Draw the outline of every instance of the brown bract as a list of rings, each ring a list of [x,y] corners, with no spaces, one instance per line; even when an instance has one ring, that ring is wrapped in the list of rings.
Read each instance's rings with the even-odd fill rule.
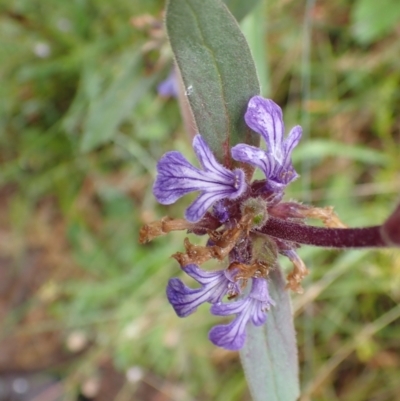
[[[158,221],[154,222],[145,225],[140,229],[139,238],[139,243],[142,244],[149,242],[158,237],[166,234],[172,231],[190,230],[194,224],[189,222],[184,219],[173,219],[167,216]]]
[[[184,241],[185,251],[176,253],[172,255],[182,267],[192,264],[199,266],[211,259],[221,260],[231,256],[231,252],[245,252],[247,244],[252,247],[248,262],[231,261],[228,269],[237,269],[236,280],[242,280],[244,285],[249,278],[267,277],[277,260],[278,250],[275,240],[259,231],[254,227],[254,218],[257,210],[253,207],[247,207],[242,210],[242,215],[237,223],[229,228],[207,229],[207,227],[216,227],[214,222],[208,222],[206,218],[197,223],[191,223],[183,219],[173,219],[169,217],[164,217],[159,221],[147,224],[140,230],[139,242],[143,244],[172,231],[187,230],[194,233],[198,232],[207,233],[209,237],[209,244],[205,246],[193,244],[186,237]],[[315,218],[320,220],[328,227],[345,227],[334,212],[332,207],[318,208],[306,206],[292,202],[275,208],[272,212],[279,212],[282,208],[282,213],[290,211],[294,219]],[[304,263],[295,253],[293,257],[288,255],[294,266],[293,270],[287,275],[287,283],[286,288],[298,293],[302,293],[301,281],[310,273]]]
[[[290,258],[294,266],[293,270],[287,275],[287,281],[286,288],[298,293],[303,293],[303,289],[301,285],[302,280],[309,274],[309,271],[302,260],[298,257],[296,258]]]
[[[251,216],[243,216],[239,222],[233,228],[222,231],[216,230],[208,232],[211,242],[212,240],[213,245],[207,246],[192,245],[187,237],[184,242],[186,253],[178,252],[172,256],[179,262],[182,267],[191,264],[195,264],[200,265],[208,260],[212,258],[222,260],[227,257],[239,240],[243,237],[249,235],[250,228]]]
[[[312,218],[316,219],[321,220],[326,227],[333,228],[346,228],[349,227],[342,222],[334,211],[334,209],[331,205],[323,208],[312,207],[306,206],[301,212],[302,216],[308,218]]]

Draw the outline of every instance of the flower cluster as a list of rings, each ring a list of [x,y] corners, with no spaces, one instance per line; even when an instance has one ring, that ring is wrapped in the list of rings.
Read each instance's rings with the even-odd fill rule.
[[[267,311],[275,304],[268,293],[268,277],[270,270],[275,267],[279,253],[288,257],[294,263],[294,269],[288,276],[287,287],[295,291],[301,291],[300,283],[308,271],[296,252],[299,245],[295,242],[277,238],[266,234],[264,229],[273,219],[293,223],[303,224],[306,217],[317,217],[332,225],[339,224],[331,210],[310,208],[295,202],[282,202],[285,187],[298,177],[291,161],[291,153],[301,139],[302,131],[300,126],[293,127],[286,139],[284,135],[284,127],[281,108],[271,100],[256,96],[250,99],[245,117],[246,124],[266,142],[266,150],[245,144],[238,144],[231,149],[231,156],[237,162],[261,169],[265,176],[263,180],[249,182],[244,170],[240,168],[230,170],[218,162],[204,139],[198,134],[193,141],[193,148],[201,168],[194,167],[181,153],[174,151],[166,153],[157,164],[158,174],[152,191],[159,203],[166,205],[171,204],[188,193],[199,192],[198,196],[186,210],[185,219],[174,220],[169,218],[144,226],[141,231],[141,243],[174,230],[185,230],[198,235],[209,234],[209,240],[205,246],[194,245],[185,239],[185,252],[179,252],[173,255],[180,264],[183,271],[198,283],[199,287],[193,289],[187,286],[178,278],[171,278],[167,287],[167,297],[178,316],[185,317],[194,312],[203,303],[211,303],[211,313],[218,316],[236,316],[229,324],[216,326],[209,332],[209,339],[218,346],[231,350],[238,350],[244,345],[247,324],[261,325],[267,320]],[[227,260],[227,268],[215,271],[204,271],[199,266],[210,259]]]

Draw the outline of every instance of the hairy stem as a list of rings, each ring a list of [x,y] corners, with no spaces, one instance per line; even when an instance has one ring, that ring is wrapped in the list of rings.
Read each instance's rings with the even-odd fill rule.
[[[301,244],[305,244],[323,247],[338,248],[357,248],[380,247],[400,247],[400,206],[395,213],[381,226],[375,226],[360,228],[328,228],[309,226],[290,222],[280,219],[271,217],[263,227],[259,231],[263,233],[283,240],[295,242]]]

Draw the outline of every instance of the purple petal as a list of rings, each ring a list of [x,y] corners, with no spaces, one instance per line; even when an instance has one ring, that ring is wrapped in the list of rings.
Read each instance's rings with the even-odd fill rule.
[[[267,281],[264,279],[253,279],[252,287],[250,295],[253,301],[249,309],[248,313],[254,325],[259,326],[263,325],[265,322],[267,317],[266,313],[275,302],[271,298],[269,294]]]
[[[252,286],[251,290],[249,294],[250,298],[251,298],[264,304],[264,303],[269,304],[274,304],[274,302],[270,297],[268,289],[268,284],[266,279],[260,278],[256,278],[252,280]]]
[[[266,189],[275,192],[282,192],[287,185],[298,177],[291,163],[291,153],[301,138],[302,130],[300,126],[294,127],[285,141],[284,138],[284,127],[281,108],[271,100],[262,98],[258,95],[250,99],[245,117],[246,123],[255,131],[262,135],[266,142],[268,147],[266,152],[244,145],[238,145],[232,149],[233,158],[240,161],[251,164],[262,169],[267,179]]]
[[[255,326],[259,326],[263,325],[266,321],[267,317],[266,310],[261,308],[256,305],[253,304],[253,307],[251,312],[249,312],[251,320]]]
[[[179,317],[185,317],[194,312],[198,306],[205,302],[214,303],[220,302],[225,295],[233,293],[240,293],[239,285],[234,280],[234,273],[228,270],[222,270],[211,272],[202,271],[196,264],[189,264],[182,269],[190,276],[200,283],[201,287],[194,289],[187,287],[179,278],[173,278],[169,280],[166,291],[168,299]]]
[[[195,264],[191,264],[184,266],[182,269],[187,275],[191,277],[199,283],[199,284],[206,285],[212,282],[216,279],[225,278],[224,270],[212,271],[206,271],[202,269],[201,269]]]
[[[275,103],[272,100],[263,98],[260,96],[254,96],[249,102],[245,117],[246,124],[252,129],[263,136],[268,146],[268,153],[272,154],[275,159],[281,164],[283,160],[282,145],[283,145],[284,127],[281,108]]]
[[[210,310],[212,314],[219,316],[229,316],[229,315],[242,313],[244,309],[248,306],[249,298],[248,296],[233,302],[225,303],[217,303],[213,305],[212,306]]]
[[[203,192],[203,193],[199,195],[193,203],[186,209],[185,216],[188,221],[195,222],[199,221],[204,215],[208,209],[210,207],[216,202],[227,197],[225,192],[215,193],[207,193]]]
[[[224,205],[223,202],[219,202],[214,205],[213,212],[214,216],[222,223],[224,223],[228,221],[229,219],[229,215],[228,211]]]
[[[211,342],[220,347],[230,350],[238,350],[242,348],[245,342],[246,337],[246,333],[245,328],[246,328],[247,320],[241,315],[240,315],[230,323],[226,325],[218,325],[212,328],[209,333],[209,338]]]
[[[302,129],[300,126],[296,126],[294,127],[293,127],[289,134],[284,143],[284,155],[283,166],[287,166],[288,167],[291,162],[291,154],[293,150],[298,144],[302,136]]]
[[[202,175],[200,171],[189,163],[180,152],[174,151],[166,153],[159,161],[157,165],[158,174],[153,187],[153,193],[159,203],[164,204],[171,204],[184,195],[193,191],[199,190],[199,183],[202,177]]]
[[[266,313],[274,302],[269,295],[267,282],[264,278],[252,279],[252,286],[249,294],[245,297],[234,302],[228,303],[216,303],[211,307],[211,311],[214,315],[227,316],[233,314],[237,315],[235,319],[228,325],[220,325],[215,327],[210,331],[209,336],[210,340],[215,344],[221,347],[234,350],[242,347],[245,340],[245,329],[247,322],[251,320],[254,325],[259,326],[264,324],[267,318]]]
[[[271,154],[262,150],[246,144],[237,144],[232,150],[232,157],[236,160],[241,162],[250,164],[261,169],[267,178],[266,188],[274,192],[278,192],[283,191],[288,182],[284,178],[292,177],[293,173],[288,175],[282,167]]]
[[[244,173],[241,169],[236,169],[232,171],[226,168],[219,163],[217,161],[207,144],[201,136],[202,135],[196,135],[193,141],[193,147],[197,157],[201,165],[206,173],[207,178],[210,182],[214,181],[220,185],[214,187],[213,189],[219,192],[219,190],[225,192],[228,199],[235,199],[244,193],[247,186]],[[211,191],[211,187],[209,186],[203,190]]]
[[[243,193],[243,188],[239,191],[232,193],[230,188],[225,188],[221,185],[219,191],[216,187],[213,192],[202,192],[195,200],[187,209],[185,213],[185,216],[188,221],[195,222],[199,221],[204,215],[209,208],[215,203],[226,198],[229,199],[236,199],[237,195]],[[243,182],[243,183],[245,179],[243,175]]]
[[[228,181],[231,177],[231,171],[222,166],[215,158],[211,150],[205,141],[200,135],[196,135],[193,140],[193,148],[198,159],[201,165],[205,171],[212,172],[216,173],[219,176],[225,176]]]
[[[238,144],[231,149],[231,152],[233,159],[245,163],[250,164],[261,169],[264,173],[267,178],[273,173],[276,163],[275,159],[269,154],[263,150],[250,145],[242,144]]]
[[[163,204],[171,204],[181,197],[190,192],[198,191],[202,192],[187,210],[186,215],[187,219],[192,222],[196,222],[202,218],[206,212],[208,208],[218,201],[224,199],[235,199],[241,196],[247,188],[246,178],[244,172],[240,169],[236,169],[232,171],[224,167],[217,162],[207,145],[199,134],[193,140],[194,149],[204,170],[197,169],[188,162],[180,153],[175,151],[166,153],[160,160],[157,165],[158,174],[153,187],[153,192],[157,200]]]
[[[157,90],[159,95],[165,97],[178,97],[178,83],[176,75],[175,70],[173,69],[167,78],[158,85]]]
[[[180,279],[176,278],[173,278],[169,280],[166,291],[167,297],[170,303],[173,307],[176,313],[180,317],[185,317],[197,310],[197,307],[206,301],[209,295],[200,289],[192,289],[184,285]]]
[[[285,169],[282,168],[280,173],[276,176],[279,177],[275,180],[281,185],[284,187],[286,186],[298,178],[299,176],[290,163],[290,166]]]
[[[185,317],[195,312],[200,305],[207,302],[209,303],[218,302],[227,294],[227,284],[224,280],[217,281],[210,286],[204,286],[194,289],[187,287],[179,278],[173,278],[169,280],[166,291],[168,300],[173,307],[176,313],[180,317]]]

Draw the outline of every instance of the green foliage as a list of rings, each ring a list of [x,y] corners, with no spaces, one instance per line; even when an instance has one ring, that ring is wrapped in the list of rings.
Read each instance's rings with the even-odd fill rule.
[[[353,26],[353,32],[356,39],[364,44],[369,44],[381,38],[396,27],[400,18],[400,5],[398,1],[394,0],[385,0],[378,3],[373,0],[358,0],[355,5],[352,12]]]
[[[133,27],[129,19],[147,13],[160,19],[164,1],[8,1],[1,0],[0,49],[0,200],[1,302],[2,323],[0,341],[25,337],[12,354],[12,359],[5,360],[10,342],[0,342],[3,371],[54,371],[74,393],[91,374],[100,377],[105,361],[112,361],[123,383],[129,367],[140,367],[146,376],[137,385],[152,383],[156,388],[142,398],[168,393],[173,400],[250,400],[237,355],[218,350],[207,341],[207,331],[220,319],[210,316],[206,306],[188,319],[178,319],[164,297],[167,279],[180,274],[170,254],[182,250],[183,233],[169,236],[142,247],[136,243],[141,224],[165,216],[181,217],[184,203],[166,208],[156,205],[151,193],[156,163],[165,150],[180,149],[189,159],[192,155],[176,102],[157,97],[154,81],[168,74],[170,51],[165,46],[166,38],[152,37],[149,31]],[[380,29],[380,18],[368,19],[374,42],[374,46],[357,45],[348,23],[359,4],[347,1],[319,3],[312,13],[313,32],[309,57],[311,88],[307,99],[302,91],[303,7],[298,1],[270,1],[254,18],[266,21],[263,27],[268,55],[270,96],[283,107],[287,131],[307,115],[310,122],[310,136],[294,154],[296,167],[301,175],[285,197],[322,206],[333,205],[343,221],[350,226],[373,225],[382,222],[392,210],[399,192],[399,153],[400,80],[398,31]],[[292,296],[299,347],[303,399],[334,401],[396,400],[399,393],[399,348],[400,256],[397,250],[340,253],[304,247],[299,251],[312,273],[303,285],[305,293]],[[103,116],[105,97],[123,75],[128,78],[136,51],[144,45],[153,50],[142,55],[125,89],[144,78],[147,86],[144,95],[127,109],[116,101]],[[91,121],[114,121],[115,128],[106,141],[96,143],[83,155],[80,149],[91,112]],[[67,348],[70,335],[82,331],[90,344],[79,354]],[[38,366],[47,359],[33,351],[53,345],[52,355],[67,357]],[[136,387],[128,395],[137,400]],[[286,272],[291,267],[281,258]],[[389,8],[395,15],[397,3]]]
[[[296,150],[298,151],[293,156],[293,161],[296,162],[306,158],[312,161],[316,160],[318,161],[329,156],[345,158],[363,163],[375,164],[384,167],[389,165],[390,161],[390,156],[381,151],[372,149],[361,145],[357,146],[351,145],[344,147],[341,143],[330,140],[317,140],[317,139],[310,142],[301,144]]]
[[[109,64],[108,68],[116,71],[116,75],[108,85],[103,84],[104,89],[100,92],[96,94],[96,89],[102,81],[101,77],[96,76],[96,70],[87,72],[84,76],[88,82],[83,81],[82,85],[86,90],[86,96],[90,98],[90,107],[84,122],[84,134],[82,138],[81,147],[82,151],[89,151],[113,138],[119,125],[133,112],[135,107],[154,84],[158,77],[155,73],[148,78],[140,75],[143,68],[141,55],[139,50],[133,49],[122,55],[115,66]]]

